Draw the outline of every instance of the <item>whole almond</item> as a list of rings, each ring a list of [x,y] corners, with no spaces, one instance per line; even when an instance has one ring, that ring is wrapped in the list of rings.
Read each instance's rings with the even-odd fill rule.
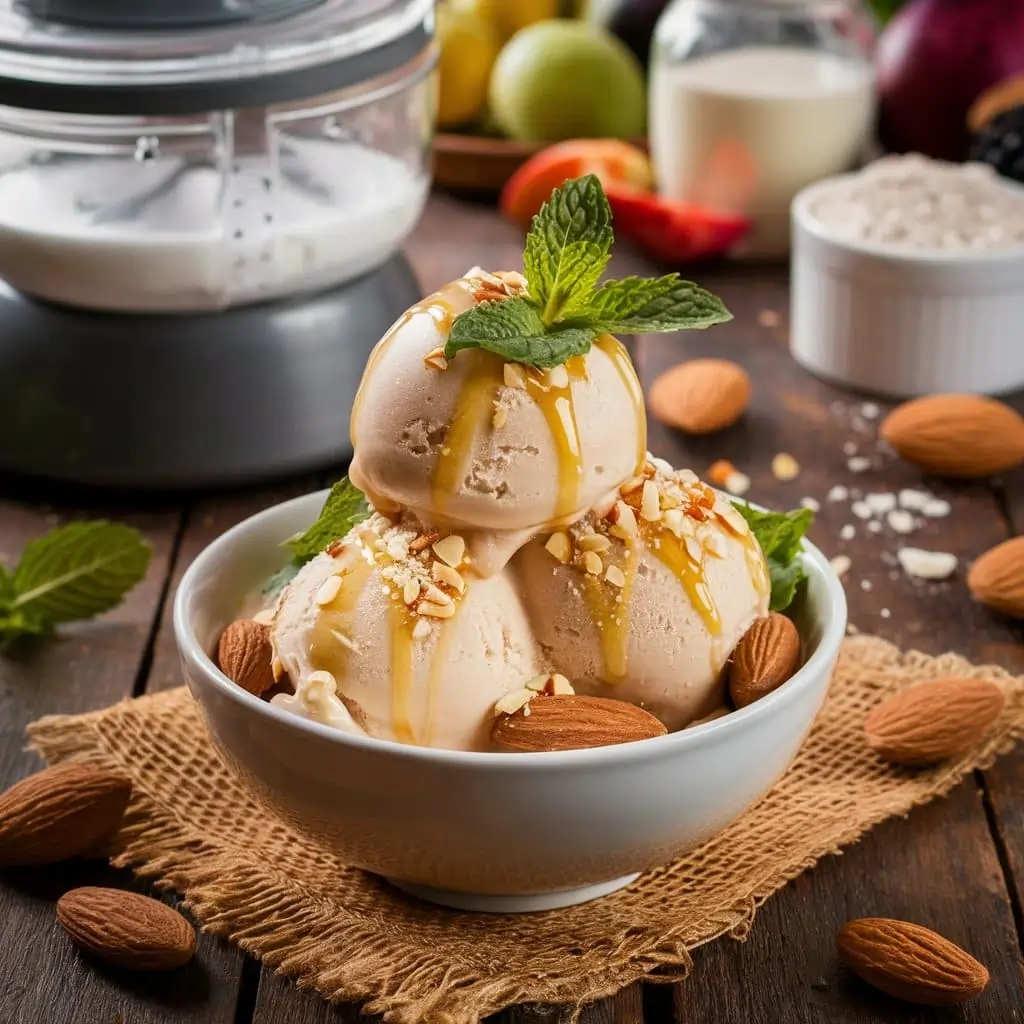
[[[1004,614],[1017,618],[1024,618],[1024,537],[1016,537],[992,548],[973,563],[967,575],[967,584],[975,599]]]
[[[96,853],[100,844],[114,835],[119,827],[131,793],[131,782],[125,776],[87,764],[67,763],[50,768],[25,778],[0,795],[0,865],[19,866],[48,864],[78,856]]]
[[[836,943],[840,959],[862,979],[888,994],[912,1003],[931,1006],[938,1006],[964,1003],[980,994],[988,984],[990,974],[983,965],[955,944],[927,928],[913,923],[884,918],[865,918],[848,922],[838,933]]]
[[[745,707],[771,692],[792,677],[799,664],[801,648],[800,636],[794,623],[781,613],[774,612],[755,621],[738,643],[734,651],[729,672],[729,691],[736,708]]]
[[[911,686],[889,697],[871,711],[864,723],[869,746],[890,762],[907,765],[928,765],[962,753],[976,744],[994,724],[1003,710],[1005,699],[1001,689],[985,679],[951,678]]]
[[[666,727],[649,712],[624,701],[586,696],[538,696],[513,714],[499,717],[492,728],[492,739],[496,746],[505,750],[524,752],[556,751],[612,745],[646,739],[666,734]]]
[[[190,960],[194,952],[196,937],[194,929],[182,915],[162,902],[135,893],[100,887],[83,887],[68,891],[57,903],[58,921],[76,945],[85,952],[112,966],[135,971],[162,971],[181,966]]]
[[[652,384],[648,398],[648,407],[654,417],[666,425],[694,434],[705,434],[723,429],[735,423],[745,411],[749,403],[751,388],[749,376],[743,368],[727,360],[707,358],[694,360],[680,364],[661,374]]]
[[[951,477],[985,477],[1008,470],[1024,461],[1024,419],[1010,407],[996,400],[976,395],[945,394],[916,399],[901,405],[891,412],[881,424],[880,434],[904,458],[935,474]]]
[[[269,627],[249,619],[242,619],[231,623],[221,635],[218,647],[218,663],[222,672],[244,689],[253,694],[259,696],[272,687],[275,683],[272,666],[273,653],[270,638]]]

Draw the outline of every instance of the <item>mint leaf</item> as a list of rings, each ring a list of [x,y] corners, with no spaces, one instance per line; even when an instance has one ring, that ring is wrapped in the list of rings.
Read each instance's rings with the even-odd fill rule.
[[[347,534],[351,528],[366,519],[370,513],[365,495],[349,481],[346,476],[333,485],[316,522],[302,534],[286,542],[286,546],[292,550],[298,561],[303,562],[308,561],[324,550],[331,542]]]
[[[556,190],[533,219],[524,254],[524,269],[532,302],[540,309],[543,322],[549,324],[582,313],[608,262],[613,239],[610,208],[598,178],[591,174],[567,182]]]
[[[57,623],[90,618],[118,605],[127,593],[145,574],[150,559],[150,547],[137,530],[127,526],[103,521],[71,523],[29,543],[11,579],[15,592],[5,619],[7,631],[44,632]]]
[[[744,503],[735,502],[734,506],[749,525],[765,556],[771,581],[770,611],[783,611],[791,604],[801,583],[807,576],[800,560],[803,540],[813,521],[813,513],[808,509],[799,509],[787,513],[761,512]]]
[[[632,277],[608,282],[593,295],[583,313],[587,324],[598,332],[615,333],[665,332],[689,329],[701,329],[730,320],[731,316],[720,299],[691,282],[681,279],[674,273],[655,279]]]
[[[303,563],[298,558],[294,558],[266,580],[261,592],[262,596],[269,598],[276,597],[296,576]]]
[[[11,606],[16,596],[16,590],[14,585],[13,578],[9,572],[5,567],[0,566],[0,614]]]
[[[537,309],[525,298],[517,297],[504,300],[485,302],[462,314],[454,320],[444,351],[447,358],[453,358],[461,349],[480,348],[497,354],[508,360],[547,369],[563,363],[572,356],[587,353],[596,334],[588,328],[546,327]]]

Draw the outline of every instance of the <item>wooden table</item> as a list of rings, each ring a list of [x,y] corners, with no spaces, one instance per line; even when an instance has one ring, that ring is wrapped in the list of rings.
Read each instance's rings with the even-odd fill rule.
[[[859,843],[801,876],[761,910],[747,943],[721,940],[696,952],[693,976],[679,986],[635,986],[583,1013],[586,1024],[691,1024],[852,1024],[871,1021],[1001,1023],[1024,1020],[1021,949],[1024,938],[1024,750],[961,785],[950,797],[878,828]],[[856,423],[862,401],[808,377],[787,357],[786,277],[780,268],[707,268],[694,274],[723,296],[736,320],[711,332],[637,338],[633,350],[644,383],[681,358],[714,353],[745,365],[755,381],[752,407],[741,425],[707,439],[687,439],[652,423],[650,446],[655,453],[703,473],[714,459],[729,458],[755,480],[750,496],[774,507],[793,507],[806,496],[822,503],[812,537],[830,555],[845,553],[853,560],[847,583],[852,620],[859,628],[932,653],[950,649],[1024,673],[1024,638],[1019,627],[969,601],[962,577],[931,587],[916,585],[891,565],[900,537],[869,533],[844,503],[825,500],[832,484],[884,492],[923,484],[917,471],[889,456],[868,472],[856,475],[846,466],[850,452],[875,452],[870,422]],[[151,572],[123,606],[101,621],[63,630],[59,639],[22,660],[0,661],[0,786],[7,786],[39,766],[24,748],[24,726],[45,713],[83,711],[180,683],[169,615],[170,598],[184,569],[203,546],[240,518],[340,474],[339,469],[271,487],[170,498],[114,496],[0,480],[0,558],[11,564],[27,541],[69,515],[109,515],[138,525],[154,545]],[[235,949],[203,936],[193,965],[165,978],[125,977],[82,962],[55,924],[53,902],[66,887],[115,879],[116,871],[85,862],[46,871],[11,871],[0,875],[0,1024],[324,1024],[358,1020],[356,1007],[331,1007],[267,972]],[[877,913],[928,924],[967,948],[989,967],[993,978],[985,995],[961,1010],[925,1012],[877,995],[837,968],[832,939],[843,921]],[[408,248],[427,291],[477,264],[494,268],[518,266],[522,240],[490,210],[436,195]],[[971,559],[1024,526],[1024,489],[1018,479],[951,487],[932,480],[926,485],[952,502],[953,514],[928,526],[909,542]],[[804,467],[798,479],[784,484],[771,477],[771,456],[790,451]],[[618,274],[654,270],[623,246],[612,269]],[[554,1020],[520,1008],[498,1018],[507,1024]],[[854,540],[839,539],[846,523],[858,524]]]

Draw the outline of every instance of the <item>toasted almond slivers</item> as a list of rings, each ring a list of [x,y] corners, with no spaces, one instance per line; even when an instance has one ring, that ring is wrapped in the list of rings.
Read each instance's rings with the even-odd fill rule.
[[[441,605],[452,604],[452,599],[449,595],[432,584],[426,584],[424,588],[424,598],[427,602]]]
[[[663,491],[660,494],[660,506],[663,510],[678,509],[682,504],[682,498],[673,492]]]
[[[640,511],[643,518],[651,522],[659,521],[662,517],[659,490],[656,483],[652,480],[646,480],[643,485]]]
[[[431,629],[430,625],[424,618],[418,618],[414,626],[412,633],[413,638],[419,640],[424,639],[430,635]]]
[[[269,626],[273,624],[275,614],[273,608],[266,608],[252,616],[252,620],[260,625]]]
[[[447,565],[438,561],[432,562],[432,575],[435,581],[439,582],[451,587],[460,595],[464,593],[466,588],[466,582],[464,578],[458,571]]]
[[[453,568],[457,568],[462,562],[466,548],[465,540],[457,534],[452,534],[435,542],[431,548],[440,560]]]
[[[702,561],[703,551],[701,544],[692,536],[688,536],[684,538],[684,543],[688,557],[694,562],[699,563]]]
[[[569,385],[569,379],[568,372],[564,364],[562,364],[551,368],[547,373],[547,382],[550,387],[558,389],[566,389]]]
[[[317,592],[315,600],[317,605],[321,607],[328,605],[337,597],[342,585],[342,581],[340,577],[336,576],[331,576],[321,585]]]
[[[592,575],[599,576],[603,572],[604,566],[600,557],[596,552],[590,551],[585,551],[583,557],[583,563],[585,571]]]
[[[505,363],[503,367],[503,381],[505,386],[522,390],[526,390],[526,375],[525,371],[521,365],[516,363]]]
[[[453,617],[455,613],[455,607],[453,603],[443,604],[439,604],[428,601],[421,601],[417,607],[418,615],[438,619],[448,619]]]
[[[621,568],[614,565],[609,565],[604,576],[608,582],[616,587],[623,588],[626,583],[626,578]]]
[[[418,536],[409,544],[408,549],[410,553],[419,553],[434,543],[439,538],[440,534],[436,532],[432,532]]]
[[[727,551],[724,539],[720,533],[712,532],[706,539],[704,546],[708,553],[718,558],[725,558]]]
[[[402,592],[403,600],[406,605],[411,605],[419,596],[421,587],[419,581],[411,578],[404,583]]]
[[[666,511],[663,518],[665,527],[676,537],[680,537],[683,532],[683,526],[685,518],[682,512],[678,509],[673,508]]]
[[[641,475],[637,475],[632,478],[620,486],[620,494],[625,497],[630,496],[640,491],[645,482],[645,478]]]
[[[496,405],[492,417],[492,427],[495,429],[501,429],[506,425],[508,417],[507,411],[505,407]]]
[[[425,355],[423,360],[425,365],[429,368],[443,371],[448,368],[448,362],[443,352],[443,348],[438,347]]]
[[[502,714],[510,715],[515,713],[527,705],[536,694],[528,689],[525,688],[508,693],[496,703],[494,711],[496,718]]]
[[[559,531],[551,535],[545,545],[545,549],[558,561],[563,564],[568,563],[571,557],[571,543],[569,537],[565,532]]]
[[[613,509],[614,517],[614,524],[610,532],[622,539],[627,539],[638,534],[638,526],[633,509],[623,501],[618,501]]]
[[[574,695],[575,692],[568,678],[561,674],[555,673],[550,677],[549,692],[553,695]]]
[[[551,675],[547,673],[535,676],[525,683],[526,689],[537,692],[543,692],[547,687],[551,679]]]
[[[577,547],[582,551],[593,551],[598,553],[602,553],[610,549],[611,543],[607,537],[599,533],[591,533],[582,537],[577,540]]]

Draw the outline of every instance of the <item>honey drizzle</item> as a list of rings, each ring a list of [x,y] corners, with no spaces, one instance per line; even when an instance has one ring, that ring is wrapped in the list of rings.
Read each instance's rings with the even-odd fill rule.
[[[353,565],[342,572],[342,586],[334,600],[321,610],[312,629],[308,647],[308,656],[312,670],[327,670],[339,680],[344,676],[352,650],[335,637],[336,632],[348,637],[352,628],[354,612],[373,570],[373,566],[360,556]]]
[[[415,744],[415,737],[410,718],[410,702],[413,683],[415,662],[414,617],[401,601],[392,601],[390,611],[391,725],[395,739],[402,743]]]
[[[604,668],[604,681],[608,683],[621,682],[627,676],[629,649],[630,603],[635,581],[641,549],[640,539],[633,539],[625,543],[626,559],[622,566],[625,582],[623,588],[617,588],[590,574],[585,575],[585,594],[599,632]]]
[[[637,440],[637,473],[641,471],[646,461],[647,443],[647,424],[643,390],[631,359],[624,345],[614,336],[604,333],[594,343],[612,362],[633,402]]]
[[[699,562],[692,558],[684,542],[660,524],[641,521],[640,526],[641,534],[653,555],[675,575],[689,598],[692,605],[699,614],[712,637],[720,636],[722,629],[721,617],[710,591],[705,572],[703,559]]]
[[[423,745],[431,746],[435,732],[436,722],[437,699],[443,676],[448,666],[448,656],[454,624],[462,606],[462,599],[456,601],[456,613],[451,619],[439,621],[439,633],[431,659],[428,673]]]

